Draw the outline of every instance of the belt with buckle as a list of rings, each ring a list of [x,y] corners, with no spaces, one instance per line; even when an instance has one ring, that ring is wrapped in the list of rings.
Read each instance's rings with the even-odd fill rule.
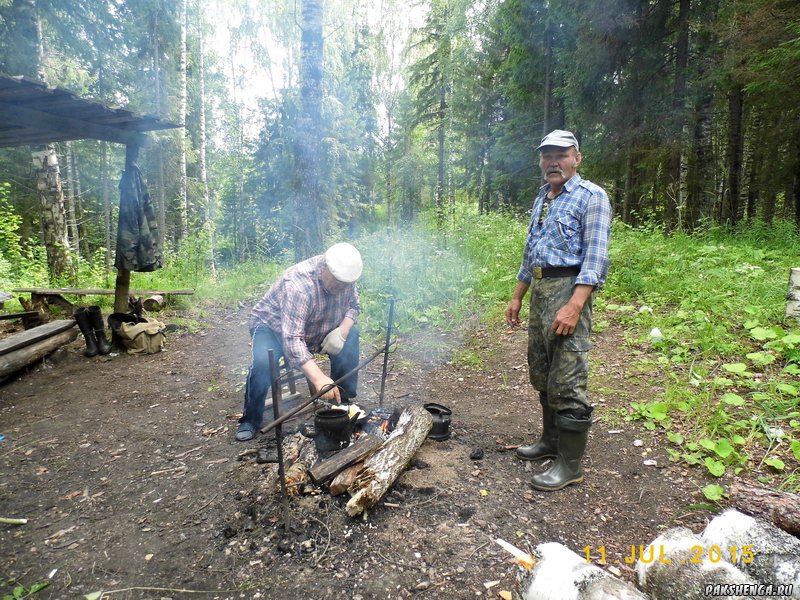
[[[580,273],[581,269],[579,266],[571,266],[569,267],[533,267],[532,272],[534,278],[537,279],[548,278],[567,277],[576,276]]]

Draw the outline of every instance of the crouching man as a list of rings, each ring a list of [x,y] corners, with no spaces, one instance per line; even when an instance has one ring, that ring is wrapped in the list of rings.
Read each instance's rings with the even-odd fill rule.
[[[360,311],[359,299],[356,283],[362,272],[362,260],[359,251],[347,242],[332,245],[324,254],[305,260],[287,269],[252,310],[249,322],[252,344],[252,356],[246,383],[244,409],[236,435],[238,441],[252,440],[262,425],[266,399],[272,383],[269,365],[269,350],[273,350],[276,362],[283,356],[289,368],[300,368],[313,388],[319,391],[359,365],[359,337],[355,323]],[[330,401],[348,401],[357,395],[357,373],[354,373],[320,397]],[[330,355],[331,373],[329,378],[314,361],[313,356],[317,351]]]

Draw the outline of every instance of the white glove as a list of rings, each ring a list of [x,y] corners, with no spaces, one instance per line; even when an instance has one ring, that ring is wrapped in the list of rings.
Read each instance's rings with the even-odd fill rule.
[[[321,351],[332,356],[338,355],[342,350],[345,343],[346,339],[343,335],[340,327],[337,327],[327,334],[322,343]]]

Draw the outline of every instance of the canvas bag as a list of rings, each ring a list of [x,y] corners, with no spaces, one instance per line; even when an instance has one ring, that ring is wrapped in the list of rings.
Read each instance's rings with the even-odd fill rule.
[[[151,354],[159,352],[163,350],[165,345],[164,323],[148,317],[139,317],[140,322],[135,324],[124,322],[120,323],[117,333],[130,354],[141,353]]]

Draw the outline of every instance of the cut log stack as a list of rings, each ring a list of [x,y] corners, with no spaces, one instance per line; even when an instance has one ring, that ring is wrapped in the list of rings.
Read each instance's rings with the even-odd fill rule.
[[[75,327],[76,323],[73,319],[65,319],[51,322],[0,340],[0,378],[4,378],[47,355],[62,346],[76,339],[78,332]]]
[[[557,543],[540,544],[526,562],[533,567],[523,571],[519,581],[519,596],[525,600],[607,600],[618,599],[641,600],[698,600],[713,596],[741,600],[767,595],[785,600],[800,599],[800,540],[764,520],[752,517],[731,509],[712,520],[699,536],[684,527],[671,528],[638,551],[640,559],[636,565],[636,587],[587,562],[586,558]],[[512,554],[521,565],[518,548]],[[782,586],[766,592],[767,586]],[[741,584],[739,591],[730,586]]]

